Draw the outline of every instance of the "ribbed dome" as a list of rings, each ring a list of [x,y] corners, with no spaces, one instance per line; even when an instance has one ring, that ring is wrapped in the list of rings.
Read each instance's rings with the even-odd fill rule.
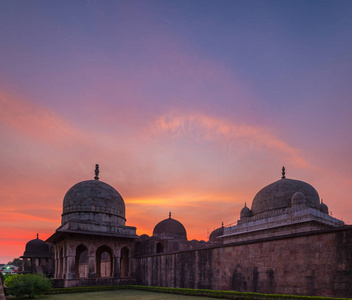
[[[41,239],[37,238],[30,241],[26,244],[25,251],[22,257],[35,258],[50,257],[49,249],[49,245]]]
[[[155,227],[153,231],[153,236],[165,239],[180,240],[187,240],[187,236],[185,228],[180,222],[176,220],[171,218],[170,214],[169,218],[162,221],[158,223]]]
[[[125,225],[125,206],[124,201],[120,194],[111,186],[99,180],[89,180],[80,182],[69,189],[64,198],[63,203],[62,225],[70,221],[79,221],[90,222],[100,224]]]
[[[302,181],[290,179],[283,178],[265,187],[258,192],[254,198],[252,204],[251,210],[253,215],[266,211],[285,208],[290,207],[291,203],[291,199],[293,195],[297,192],[301,192],[304,196],[306,205],[312,207],[319,209],[320,205],[319,195],[315,189],[309,184]]]

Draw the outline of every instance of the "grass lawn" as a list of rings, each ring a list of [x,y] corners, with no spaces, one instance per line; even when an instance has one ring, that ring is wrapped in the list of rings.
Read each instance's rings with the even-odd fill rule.
[[[171,294],[151,292],[146,291],[128,290],[114,290],[110,291],[93,292],[77,293],[66,294],[52,295],[47,295],[40,297],[40,299],[51,300],[96,300],[100,299],[109,300],[132,300],[136,299],[149,300],[177,300],[175,299],[184,300],[214,300],[214,298],[204,297],[188,296]],[[7,299],[17,299],[14,297],[7,297]]]

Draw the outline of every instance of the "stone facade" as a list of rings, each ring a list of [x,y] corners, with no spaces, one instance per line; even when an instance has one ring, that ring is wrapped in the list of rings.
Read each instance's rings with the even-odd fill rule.
[[[134,239],[114,236],[76,233],[65,233],[59,232],[50,237],[49,242],[55,244],[55,278],[54,282],[56,287],[68,287],[98,285],[127,284],[131,284],[135,283],[131,255]]]
[[[195,250],[135,257],[135,271],[137,283],[144,285],[205,289],[246,291],[251,292],[346,297],[352,297],[352,226],[345,226],[340,228],[271,238],[267,238]]]
[[[309,184],[298,180],[286,179],[283,168],[282,179],[266,186],[254,197],[251,209],[246,205],[241,211],[237,225],[220,227],[211,233],[208,241],[187,240],[187,233],[182,223],[170,217],[156,224],[152,237],[146,235],[136,236],[136,227],[126,226],[124,201],[119,193],[111,186],[98,180],[98,165],[95,180],[88,180],[75,184],[65,195],[63,205],[62,224],[46,242],[54,249],[54,284],[59,287],[125,284],[136,284],[171,287],[243,291],[250,292],[344,297],[352,297],[352,226],[346,226],[342,221],[332,217],[329,213],[327,205],[320,200],[317,191]]]

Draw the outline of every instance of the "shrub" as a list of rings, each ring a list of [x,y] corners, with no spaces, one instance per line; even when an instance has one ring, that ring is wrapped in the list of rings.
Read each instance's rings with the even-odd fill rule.
[[[51,286],[51,282],[42,275],[25,274],[27,275],[14,275],[10,277],[6,278],[5,283],[8,289],[8,293],[17,297],[18,298],[22,298],[26,296],[29,298],[34,298],[38,296],[46,293],[50,290]]]

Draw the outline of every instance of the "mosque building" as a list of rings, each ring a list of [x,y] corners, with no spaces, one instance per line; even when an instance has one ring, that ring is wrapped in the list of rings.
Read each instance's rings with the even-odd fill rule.
[[[326,204],[320,199],[317,191],[309,184],[302,181],[286,178],[284,167],[281,179],[263,188],[255,195],[250,209],[245,203],[236,225],[219,227],[210,234],[208,241],[188,240],[186,230],[182,223],[172,218],[171,211],[167,218],[156,224],[152,236],[136,234],[136,227],[126,225],[124,200],[113,187],[99,180],[99,166],[96,165],[94,180],[86,180],[73,185],[64,196],[61,226],[44,242],[38,238],[28,242],[23,257],[24,271],[52,273],[55,286],[62,287],[101,285],[128,284],[190,288],[199,288],[282,294],[312,295],[342,297],[352,297],[352,226],[345,225],[343,221],[332,217]]]

